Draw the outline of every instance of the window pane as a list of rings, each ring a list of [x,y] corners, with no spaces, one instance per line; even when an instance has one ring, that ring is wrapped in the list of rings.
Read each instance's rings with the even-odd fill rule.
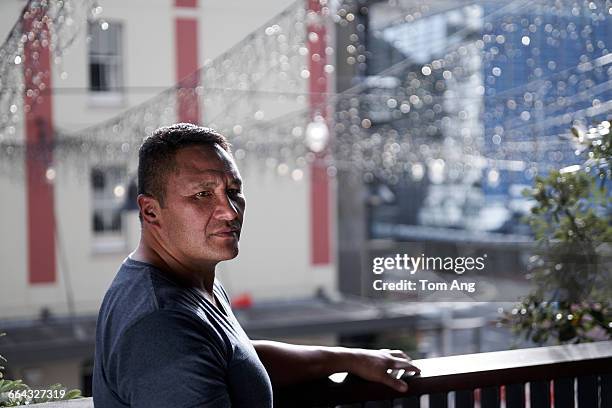
[[[90,89],[96,91],[104,91],[109,89],[101,82],[103,81],[101,73],[103,66],[99,64],[93,63],[90,66]]]
[[[89,46],[89,71],[90,75],[89,84],[90,91],[100,92],[117,91],[122,87],[122,74],[121,35],[121,25],[116,22],[107,22],[108,25],[106,30],[102,29],[99,23],[90,23],[89,28],[90,41]]]
[[[121,220],[121,213],[125,199],[127,177],[126,176],[126,169],[122,167],[101,167],[91,169],[92,207],[92,229],[95,235],[101,235],[109,233],[120,233],[122,229]]]
[[[92,172],[91,182],[94,190],[103,190],[105,185],[105,181],[104,172],[98,169],[93,169]]]

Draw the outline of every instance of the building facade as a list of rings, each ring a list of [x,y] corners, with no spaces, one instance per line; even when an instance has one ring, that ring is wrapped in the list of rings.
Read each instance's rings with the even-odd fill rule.
[[[86,387],[92,348],[91,327],[104,294],[122,261],[138,243],[139,223],[134,204],[138,141],[158,125],[183,121],[218,127],[232,139],[253,121],[271,120],[295,110],[309,114],[311,106],[322,103],[308,98],[308,88],[324,94],[328,86],[320,56],[311,58],[325,42],[324,26],[304,23],[305,14],[322,12],[315,3],[270,1],[260,4],[196,0],[67,2],[61,18],[45,24],[39,2],[11,0],[0,3],[0,26],[20,30],[23,50],[12,56],[11,74],[24,85],[2,110],[5,115],[2,130],[3,164],[0,182],[2,197],[0,244],[1,273],[0,296],[0,331],[7,331],[3,352],[9,360],[9,376],[40,386],[56,382],[72,387]],[[334,216],[332,183],[317,176],[317,166],[304,162],[289,173],[278,163],[261,167],[261,159],[239,154],[240,140],[235,151],[244,181],[247,206],[239,259],[218,265],[217,274],[239,307],[265,301],[304,298],[336,290],[332,240]],[[295,52],[286,51],[291,64],[314,73],[293,83],[296,97],[288,101],[266,97],[266,85],[275,80],[251,67],[253,79],[226,61],[260,62],[271,57],[256,43],[267,36],[282,45],[279,35],[307,38],[307,29],[321,34],[320,42],[303,41]],[[72,39],[62,38],[62,28],[74,27]],[[244,76],[247,85],[258,81],[258,87],[240,88]],[[297,16],[304,21],[292,21]]]

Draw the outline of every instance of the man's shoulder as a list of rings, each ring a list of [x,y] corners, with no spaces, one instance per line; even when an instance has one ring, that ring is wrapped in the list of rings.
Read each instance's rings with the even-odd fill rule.
[[[123,316],[128,316],[132,319],[159,309],[172,309],[184,295],[185,289],[161,271],[152,265],[129,258],[125,258],[104,297],[100,313],[119,313]]]
[[[128,323],[144,314],[150,313],[158,308],[158,304],[150,273],[147,269],[131,263],[126,260],[120,266],[111,284],[105,293],[99,313],[99,317],[107,320],[111,319]]]
[[[172,287],[158,277],[153,267],[147,264],[131,260],[127,258],[120,266],[111,284],[105,294],[98,313],[97,332],[98,342],[103,342],[108,347],[112,347],[125,331],[144,318],[151,319],[158,315],[160,310],[167,307],[168,302],[160,298],[160,293],[167,297],[172,297],[164,287]]]
[[[157,321],[160,325],[166,322],[172,325],[179,323],[199,327],[210,325],[209,314],[206,309],[206,304],[194,289],[182,286],[177,282],[152,265],[126,258],[119,269],[112,283],[105,294],[99,313],[98,321],[99,329],[110,337],[120,337],[126,330],[140,322],[140,328],[147,322]],[[226,300],[228,296],[218,281],[214,284]]]

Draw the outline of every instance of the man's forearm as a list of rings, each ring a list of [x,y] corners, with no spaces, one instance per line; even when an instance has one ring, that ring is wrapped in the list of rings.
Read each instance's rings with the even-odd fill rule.
[[[284,385],[324,377],[336,372],[351,371],[351,356],[350,349],[339,347],[311,346],[297,345],[272,341],[258,340],[260,341],[251,341],[256,350],[273,383],[277,385]]]

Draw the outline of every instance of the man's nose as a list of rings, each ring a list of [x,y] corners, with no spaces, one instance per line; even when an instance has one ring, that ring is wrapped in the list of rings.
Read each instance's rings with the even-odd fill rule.
[[[220,199],[215,209],[215,218],[223,220],[227,220],[231,221],[237,218],[239,213],[237,206],[227,195],[223,195]]]

